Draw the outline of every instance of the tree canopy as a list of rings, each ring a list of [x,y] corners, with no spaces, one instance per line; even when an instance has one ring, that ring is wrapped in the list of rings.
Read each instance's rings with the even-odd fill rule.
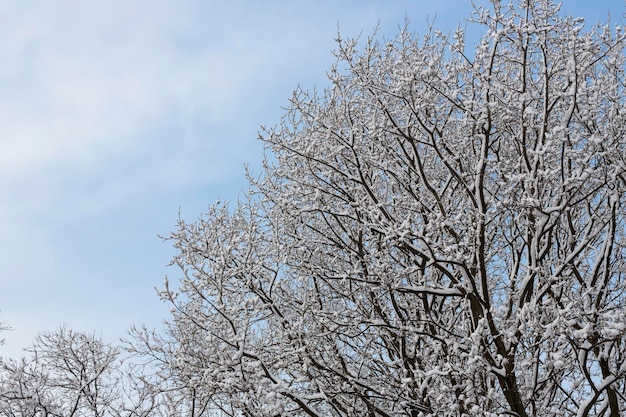
[[[560,14],[557,6],[547,0],[479,7],[471,18],[485,33],[475,46],[468,46],[461,28],[450,35],[432,29],[419,37],[405,30],[390,42],[369,38],[361,49],[357,40],[339,40],[337,63],[328,74],[333,86],[320,93],[297,90],[281,123],[261,134],[268,151],[264,174],[251,180],[249,197],[232,208],[218,204],[194,224],[181,221],[172,238],[179,253],[175,260],[185,274],[178,288],[161,294],[175,306],[170,326],[177,331],[182,372],[193,372],[201,389],[245,415],[373,416],[462,415],[514,415],[519,416],[616,415],[623,409],[625,390],[625,266],[624,261],[625,121],[624,32],[608,25],[584,30],[582,20]]]

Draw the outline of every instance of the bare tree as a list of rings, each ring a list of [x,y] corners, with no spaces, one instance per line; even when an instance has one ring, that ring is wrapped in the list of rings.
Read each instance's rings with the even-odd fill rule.
[[[19,360],[4,360],[0,363],[2,367],[0,375],[0,416],[17,417],[61,416],[59,399],[51,396],[47,388],[48,378],[28,363],[24,357]]]
[[[29,349],[25,350],[29,355],[17,360],[11,359],[0,362],[0,416],[15,417],[70,417],[74,416],[113,417],[148,416],[158,408],[158,399],[137,376],[125,368],[118,348],[108,345],[94,335],[70,330],[62,326],[57,331],[39,334]]]
[[[475,47],[467,46],[461,28],[449,36],[431,28],[421,39],[405,30],[389,42],[339,40],[337,63],[328,73],[332,86],[320,94],[297,90],[281,123],[261,136],[268,149],[264,175],[250,178],[251,192],[233,208],[218,203],[194,224],[181,221],[171,238],[178,252],[173,262],[184,272],[179,284],[160,293],[172,306],[166,366],[184,387],[199,387],[225,415],[288,416],[619,416],[626,407],[626,266],[625,262],[626,120],[624,30],[606,24],[585,30],[583,21],[565,15],[549,0],[526,0],[477,8],[471,19],[484,33]],[[159,348],[143,335],[148,351]]]

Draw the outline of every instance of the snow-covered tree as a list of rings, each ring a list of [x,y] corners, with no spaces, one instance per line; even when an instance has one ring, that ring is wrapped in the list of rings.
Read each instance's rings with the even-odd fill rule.
[[[5,417],[123,417],[157,415],[159,396],[149,389],[142,379],[126,371],[118,348],[105,343],[95,335],[70,330],[62,326],[57,331],[42,333],[36,337],[31,347],[27,349],[28,355],[18,359],[0,360],[0,416]]]
[[[250,192],[234,207],[217,203],[195,223],[181,221],[171,238],[178,252],[174,259],[184,275],[175,286],[166,285],[160,296],[173,304],[166,342],[139,335],[146,352],[168,345],[160,365],[169,386],[183,397],[212,402],[203,415],[220,408],[222,415],[263,416],[617,416],[626,409],[626,200],[626,84],[625,31],[607,24],[588,28],[549,0],[522,0],[477,8],[470,21],[483,33],[477,43],[467,42],[462,28],[449,35],[432,28],[418,37],[405,29],[393,40],[338,40],[337,63],[328,73],[332,86],[320,93],[297,90],[281,123],[261,135],[268,152],[263,175],[250,177]]]

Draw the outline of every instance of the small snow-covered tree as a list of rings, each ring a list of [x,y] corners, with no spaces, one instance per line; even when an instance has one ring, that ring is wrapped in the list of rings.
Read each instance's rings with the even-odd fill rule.
[[[180,222],[171,238],[178,252],[174,260],[184,274],[175,289],[167,285],[160,296],[172,303],[168,360],[163,362],[182,387],[199,387],[224,415],[267,416],[619,416],[626,408],[626,211],[626,94],[624,30],[607,24],[585,29],[583,20],[566,16],[549,0],[523,0],[477,8],[470,21],[480,26],[483,36],[471,47],[460,29],[449,36],[432,29],[419,38],[405,30],[389,42],[339,40],[337,63],[328,74],[332,85],[321,94],[297,90],[280,125],[261,134],[268,151],[264,174],[252,179],[249,194],[233,208],[218,203],[194,223]]]
[[[136,374],[128,371],[124,365],[118,348],[105,343],[95,335],[71,330],[62,326],[57,331],[42,333],[36,337],[31,347],[25,350],[29,354],[19,359],[8,359],[0,361],[0,417],[88,417],[146,417],[150,415],[159,415],[159,396]]]

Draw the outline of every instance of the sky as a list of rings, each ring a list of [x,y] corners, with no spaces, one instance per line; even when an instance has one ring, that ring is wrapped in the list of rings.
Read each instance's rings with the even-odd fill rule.
[[[198,217],[217,199],[235,201],[246,186],[244,165],[259,173],[263,145],[257,140],[259,127],[278,124],[294,88],[324,88],[326,71],[331,67],[338,29],[342,37],[369,36],[378,24],[380,35],[391,39],[408,16],[413,31],[424,33],[428,20],[447,32],[468,17],[472,9],[468,0],[319,0],[313,1],[123,0],[0,0],[0,321],[14,329],[0,334],[5,340],[0,356],[18,357],[37,333],[56,329],[62,324],[79,331],[93,332],[112,343],[124,336],[131,325],[143,323],[158,328],[170,309],[155,294],[167,273],[172,285],[181,274],[168,264],[174,253],[169,242],[161,240],[173,230],[179,215],[189,222]],[[591,22],[606,18],[609,9],[616,18],[624,12],[624,0],[565,1],[564,9]]]

